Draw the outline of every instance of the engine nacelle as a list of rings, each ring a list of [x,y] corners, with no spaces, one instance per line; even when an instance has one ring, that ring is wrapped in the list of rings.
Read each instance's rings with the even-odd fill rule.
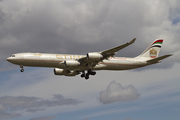
[[[54,70],[54,74],[57,75],[65,75],[70,73],[70,71],[62,69],[56,68]]]
[[[80,62],[76,60],[66,60],[68,61],[64,61],[64,65],[67,67],[75,67],[80,65]]]
[[[71,72],[65,75],[66,76],[75,76],[81,73],[77,71],[69,71]]]
[[[70,76],[74,76],[80,74],[78,71],[73,71],[67,70],[56,68],[54,70],[54,74],[57,75],[61,75]]]
[[[103,55],[97,52],[92,52],[94,53],[87,53],[87,59],[90,60],[98,61],[102,59],[103,57]]]

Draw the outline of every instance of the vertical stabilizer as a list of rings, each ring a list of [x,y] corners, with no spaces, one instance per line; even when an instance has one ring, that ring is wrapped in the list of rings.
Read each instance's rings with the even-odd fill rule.
[[[163,42],[163,39],[156,39],[142,54],[137,57],[138,58],[143,57],[151,59],[159,57],[158,56]]]

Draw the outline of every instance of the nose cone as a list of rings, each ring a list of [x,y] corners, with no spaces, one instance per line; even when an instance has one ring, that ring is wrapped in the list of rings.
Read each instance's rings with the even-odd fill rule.
[[[11,57],[9,57],[5,60],[10,61],[11,61]]]

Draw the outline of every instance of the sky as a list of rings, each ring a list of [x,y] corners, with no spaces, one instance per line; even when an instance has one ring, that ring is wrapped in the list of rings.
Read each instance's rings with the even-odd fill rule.
[[[180,64],[180,0],[49,0],[0,0],[0,120],[87,120],[150,120],[154,119],[167,120],[171,119],[175,120],[179,120],[180,116],[180,76],[179,72]],[[55,76],[53,72],[53,68],[48,68],[26,67],[23,73],[20,72],[20,67],[7,62],[6,58],[15,53],[26,52],[35,52],[65,54],[77,54],[84,55],[90,52],[96,52],[105,50],[128,42],[134,38],[138,38],[135,43],[120,51],[116,56],[125,57],[135,57],[142,53],[155,39],[163,38],[164,41],[159,55],[173,54],[174,55],[157,64],[133,70],[121,71],[97,71],[96,76],[90,76],[89,80],[82,79],[80,76],[71,77],[59,76]]]

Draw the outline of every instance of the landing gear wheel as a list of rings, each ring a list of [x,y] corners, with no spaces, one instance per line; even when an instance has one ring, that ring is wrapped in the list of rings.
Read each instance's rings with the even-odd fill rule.
[[[24,72],[24,69],[19,70],[22,72]]]
[[[88,78],[89,80],[89,76],[85,76],[86,81]]]
[[[85,74],[81,74],[82,79],[84,76],[85,78]]]
[[[91,70],[93,69],[89,69],[89,71],[88,69],[86,74],[85,71],[82,71],[81,77],[83,78],[83,76],[86,80],[89,79],[89,75],[94,75],[92,76],[96,75],[96,72],[94,71]]]
[[[86,73],[85,79],[87,79],[85,80],[89,79],[89,73]]]
[[[91,75],[96,75],[96,72],[92,72]]]
[[[20,68],[23,68],[19,71],[24,72],[23,65],[20,65]]]

